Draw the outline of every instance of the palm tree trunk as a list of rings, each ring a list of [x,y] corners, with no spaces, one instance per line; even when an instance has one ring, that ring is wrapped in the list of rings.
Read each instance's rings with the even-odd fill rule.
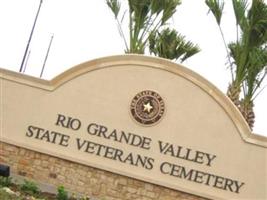
[[[250,128],[252,130],[254,126],[255,120],[254,105],[252,101],[250,99],[249,101],[244,99],[239,100],[240,98],[241,88],[236,86],[234,83],[231,83],[228,88],[227,93],[227,95],[234,104],[240,111]]]
[[[244,99],[242,99],[240,103],[240,110],[243,116],[244,117],[248,124],[251,129],[252,130],[254,126],[255,120],[254,105],[252,101],[247,101]]]
[[[240,99],[239,101],[241,91],[240,87],[235,85],[234,82],[232,83],[228,86],[227,95],[237,108],[241,107],[240,106]]]

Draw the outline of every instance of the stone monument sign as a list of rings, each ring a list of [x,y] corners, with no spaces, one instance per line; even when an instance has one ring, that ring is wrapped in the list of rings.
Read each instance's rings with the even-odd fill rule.
[[[1,141],[10,144],[96,168],[184,192],[208,198],[225,200],[232,199],[238,200],[251,199],[260,200],[267,199],[267,138],[252,134],[239,112],[232,104],[225,95],[205,79],[188,69],[172,62],[163,59],[133,55],[125,55],[97,59],[74,67],[50,81],[42,80],[2,69],[0,71],[0,89],[1,93],[0,104]]]

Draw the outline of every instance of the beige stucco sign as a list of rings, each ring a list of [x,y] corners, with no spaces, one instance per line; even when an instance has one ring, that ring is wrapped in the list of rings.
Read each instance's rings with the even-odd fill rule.
[[[179,65],[162,59],[133,55],[126,55],[99,59],[76,66],[50,81],[42,80],[2,69],[0,77],[1,100],[0,105],[1,141],[87,165],[178,190],[214,199],[251,199],[260,200],[267,199],[267,138],[252,134],[238,111],[224,95],[210,83],[195,73]]]

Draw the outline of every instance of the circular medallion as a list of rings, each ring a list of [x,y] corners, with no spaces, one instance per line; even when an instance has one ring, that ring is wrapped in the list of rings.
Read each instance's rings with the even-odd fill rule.
[[[165,109],[165,105],[163,100],[161,96],[157,93],[148,89],[137,94],[133,99],[131,103],[130,110],[133,117],[136,121],[143,125],[152,125],[158,122],[162,117],[164,113]]]

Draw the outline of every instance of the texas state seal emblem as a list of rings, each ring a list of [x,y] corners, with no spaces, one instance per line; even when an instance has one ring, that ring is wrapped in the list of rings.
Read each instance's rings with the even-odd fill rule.
[[[162,98],[157,92],[149,90],[145,90],[135,95],[131,103],[130,110],[131,114],[134,119],[134,120],[143,125],[148,126],[153,125],[160,121],[165,111],[165,106],[164,102]]]

